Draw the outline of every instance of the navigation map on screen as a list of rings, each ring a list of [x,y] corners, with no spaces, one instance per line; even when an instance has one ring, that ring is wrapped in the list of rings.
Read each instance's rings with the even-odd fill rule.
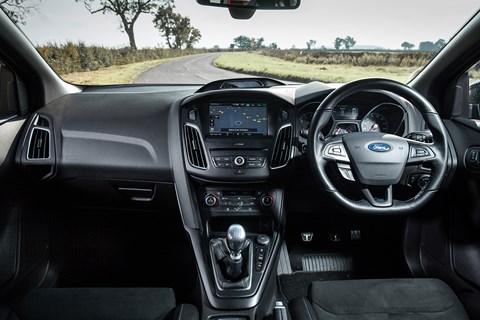
[[[267,105],[266,103],[211,103],[209,106],[209,115],[210,127],[209,131],[210,135],[267,135],[268,128]]]

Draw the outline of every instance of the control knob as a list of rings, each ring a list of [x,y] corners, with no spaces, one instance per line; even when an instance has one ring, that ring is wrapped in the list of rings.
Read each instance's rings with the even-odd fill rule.
[[[238,156],[234,158],[234,164],[237,166],[241,166],[245,164],[245,158],[241,156]]]
[[[214,207],[218,205],[218,199],[215,195],[211,194],[207,194],[204,199],[204,202],[206,206],[210,207]]]
[[[265,207],[269,207],[273,205],[274,201],[274,197],[268,194],[263,194],[260,198],[260,204]]]

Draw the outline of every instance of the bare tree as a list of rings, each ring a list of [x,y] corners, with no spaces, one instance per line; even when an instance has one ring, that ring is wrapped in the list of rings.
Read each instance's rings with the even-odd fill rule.
[[[311,50],[312,47],[315,46],[316,42],[317,41],[312,39],[306,42],[307,48],[307,50]]]
[[[126,33],[129,39],[130,47],[133,49],[137,49],[134,32],[134,25],[141,14],[150,13],[157,7],[158,0],[74,0],[77,2],[83,2],[87,10],[92,14],[99,13],[112,13],[118,16],[121,21],[121,27]],[[173,2],[173,0],[164,0],[160,2]]]
[[[20,0],[0,0],[0,6],[11,19],[16,23],[25,24],[25,16],[33,11],[38,11],[38,1]]]

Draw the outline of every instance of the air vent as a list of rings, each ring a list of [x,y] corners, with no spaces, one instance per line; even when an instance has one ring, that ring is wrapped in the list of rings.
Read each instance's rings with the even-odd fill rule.
[[[185,124],[185,140],[188,160],[191,165],[196,168],[203,169],[207,169],[207,164],[205,148],[198,128],[189,124]]]
[[[46,117],[38,115],[34,122],[35,127],[36,126],[43,127],[47,128],[50,127],[49,121]]]
[[[290,158],[292,143],[292,134],[293,130],[291,124],[283,127],[279,130],[272,155],[271,166],[272,169],[281,168],[287,164]]]
[[[32,130],[30,139],[29,144],[27,158],[28,160],[47,159],[50,157],[50,132],[42,128],[34,127]]]

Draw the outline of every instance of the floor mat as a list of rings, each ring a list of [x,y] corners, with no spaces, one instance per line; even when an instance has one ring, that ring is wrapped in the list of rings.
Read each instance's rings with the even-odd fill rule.
[[[323,272],[338,271],[349,272],[353,270],[353,260],[351,256],[347,254],[318,254],[316,255],[307,255],[302,258],[302,267],[303,271],[312,272]]]
[[[352,276],[350,272],[307,272],[300,271],[290,274],[283,274],[278,277],[280,289],[283,294],[288,301],[290,301],[294,298],[302,296],[307,296],[310,283],[314,281],[339,280],[343,280],[350,279]]]

